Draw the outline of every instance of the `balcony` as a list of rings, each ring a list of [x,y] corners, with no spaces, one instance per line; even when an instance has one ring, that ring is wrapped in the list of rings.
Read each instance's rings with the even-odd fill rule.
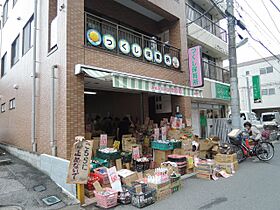
[[[194,8],[189,5],[188,6],[188,18],[190,21],[194,21],[195,25],[196,24],[205,30],[209,32],[217,37],[227,43],[227,34],[226,30],[222,28],[212,20],[205,16],[202,15],[204,14],[198,11]],[[200,17],[202,18],[199,18]]]
[[[205,78],[208,78],[217,81],[230,84],[230,74],[229,70],[225,69],[205,61],[203,61],[204,75]]]
[[[218,25],[217,23],[205,16],[200,12],[191,6],[187,4],[187,23],[193,22],[191,24],[187,24],[188,40],[190,45],[201,45],[205,47],[211,56],[218,58],[226,59],[228,56],[227,32],[227,31]]]
[[[98,48],[102,50],[122,56],[124,56],[144,62],[175,70],[180,70],[180,50],[172,46],[167,43],[162,42],[153,37],[139,32],[119,24],[113,22],[108,20],[86,12],[85,15],[85,45],[90,48]],[[88,34],[91,30],[96,34]],[[92,35],[92,37],[88,37]]]

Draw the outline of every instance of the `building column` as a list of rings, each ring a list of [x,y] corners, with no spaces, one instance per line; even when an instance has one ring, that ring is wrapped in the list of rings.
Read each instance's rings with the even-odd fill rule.
[[[172,115],[174,116],[176,113],[176,106],[179,106],[180,108],[180,112],[183,116],[184,120],[185,119],[191,120],[191,99],[190,97],[176,96],[172,96]]]

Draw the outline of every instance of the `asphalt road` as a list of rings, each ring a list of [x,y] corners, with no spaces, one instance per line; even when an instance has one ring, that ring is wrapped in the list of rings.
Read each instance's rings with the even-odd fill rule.
[[[216,181],[209,181],[195,178],[190,178],[184,181],[184,188],[180,191],[175,193],[167,199],[156,203],[150,206],[145,208],[145,210],[153,209],[154,210],[168,210],[172,209],[177,210],[243,210],[280,210],[280,144],[276,143],[275,146],[275,156],[270,162],[266,163],[249,159],[239,165],[239,169],[234,176],[226,179],[220,179]],[[117,210],[136,209],[130,205],[128,206],[120,206],[116,208]]]

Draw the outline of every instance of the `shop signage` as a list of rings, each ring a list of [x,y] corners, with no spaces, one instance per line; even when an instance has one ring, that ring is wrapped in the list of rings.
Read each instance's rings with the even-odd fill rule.
[[[90,164],[92,153],[93,142],[91,141],[85,140],[85,138],[80,136],[79,136],[75,138],[76,141],[73,146],[72,149],[70,162],[68,170],[67,183],[72,184],[86,184],[88,179],[88,175],[90,168]]]
[[[230,95],[230,86],[224,85],[225,84],[216,83],[215,85],[216,93],[216,97],[217,99],[230,100],[231,96]]]
[[[151,88],[152,91],[156,91],[172,94],[179,95],[183,95],[184,91],[184,88],[178,87],[166,87],[158,85],[153,85]]]
[[[135,160],[140,158],[140,151],[139,146],[133,146],[132,149],[132,158]]]
[[[202,53],[201,46],[198,46],[188,49],[188,58],[190,77],[190,86],[193,87],[203,87],[204,85],[204,78],[202,60]]]
[[[253,89],[254,104],[255,103],[261,103],[262,101],[260,87],[260,76],[258,75],[256,75],[252,77]]]
[[[155,140],[159,140],[159,128],[155,128],[154,131],[154,138]]]
[[[108,142],[107,138],[107,134],[101,134],[100,137],[100,148],[103,149],[107,147],[107,142]]]
[[[130,52],[130,45],[128,41],[123,39],[119,40],[119,47],[120,51],[124,54],[129,54]]]
[[[143,57],[148,61],[160,64],[161,64],[163,61],[165,65],[169,67],[173,66],[174,68],[178,68],[180,67],[180,63],[178,58],[174,56],[175,57],[171,57],[171,55],[167,54],[163,54],[157,50],[157,45],[156,41],[152,40],[151,43],[151,48],[145,47],[147,48],[142,49],[140,45],[136,43],[134,43],[130,44],[127,40],[123,39],[117,40],[111,35],[109,34],[105,34],[103,35],[96,30],[94,29],[89,29],[87,32],[86,36],[89,43],[94,46],[99,46],[103,43],[104,47],[109,50],[113,50],[115,49],[117,45],[121,53],[127,55],[131,52],[134,57],[139,58],[143,55]]]
[[[114,50],[116,47],[116,41],[114,37],[109,34],[105,34],[104,36],[103,34],[103,42],[105,47],[109,50]]]

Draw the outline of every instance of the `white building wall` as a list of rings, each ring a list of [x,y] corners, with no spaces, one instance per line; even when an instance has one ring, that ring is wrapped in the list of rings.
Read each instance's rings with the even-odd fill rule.
[[[280,107],[280,66],[279,62],[273,59],[270,59],[268,64],[266,61],[262,60],[256,63],[249,62],[248,64],[245,63],[238,67],[238,74],[239,84],[238,84],[240,96],[240,104],[241,110],[248,111],[248,96],[247,91],[246,72],[249,71],[249,81],[250,91],[251,105],[252,109],[271,109]],[[275,88],[275,95],[262,95],[262,103],[254,103],[253,99],[252,80],[253,75],[260,75],[261,89],[266,89]],[[263,68],[268,67],[273,65],[273,72],[265,74],[260,74],[260,69]]]

